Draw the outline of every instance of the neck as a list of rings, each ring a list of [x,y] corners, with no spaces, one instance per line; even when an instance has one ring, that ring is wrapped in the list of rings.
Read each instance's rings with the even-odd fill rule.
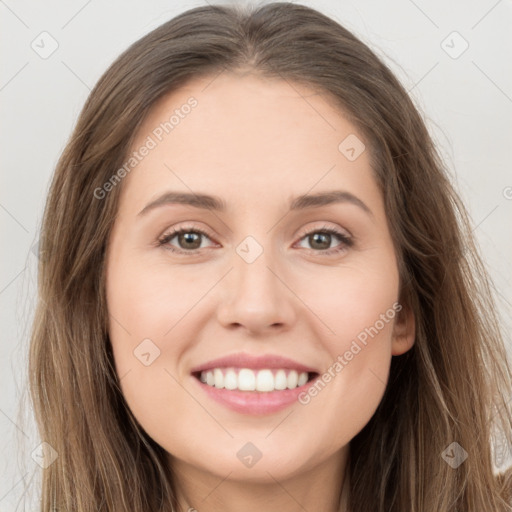
[[[304,510],[321,510],[325,512],[347,512],[349,482],[348,467],[349,445],[317,465],[283,478],[271,468],[264,469],[260,468],[260,473],[252,475],[252,479],[244,478],[234,478],[231,472],[223,477],[175,459],[171,461],[179,506],[178,512],[233,512],[243,510],[247,512],[304,512]]]

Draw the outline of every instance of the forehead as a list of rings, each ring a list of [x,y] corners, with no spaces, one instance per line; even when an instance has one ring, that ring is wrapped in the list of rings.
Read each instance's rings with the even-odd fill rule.
[[[230,138],[236,137],[240,144],[245,138],[244,150],[252,149],[258,151],[256,143],[263,142],[275,145],[297,142],[305,138],[315,144],[326,136],[335,144],[340,135],[358,132],[349,121],[345,113],[328,93],[288,80],[264,77],[259,75],[222,72],[218,74],[192,79],[187,84],[164,96],[153,105],[139,129],[134,145],[138,145],[147,134],[159,131],[159,127],[164,129],[164,138],[177,141],[189,134],[189,129],[199,136],[209,135],[205,142],[218,140],[228,144]],[[160,125],[170,122],[171,126],[164,127]],[[237,147],[231,147],[232,153]]]
[[[137,190],[147,196],[156,195],[165,186],[190,191],[214,191],[218,195],[236,194],[240,201],[246,201],[265,190],[269,196],[300,195],[314,189],[322,190],[345,185],[351,187],[368,189],[374,186],[366,142],[344,113],[329,96],[304,85],[286,80],[223,72],[219,74],[193,79],[184,86],[163,97],[154,105],[139,128],[131,148],[130,154],[145,146],[152,146],[129,174],[127,182],[137,183]]]

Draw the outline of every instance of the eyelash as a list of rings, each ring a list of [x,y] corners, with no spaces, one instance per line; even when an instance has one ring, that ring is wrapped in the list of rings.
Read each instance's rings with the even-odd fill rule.
[[[324,227],[320,229],[314,229],[307,232],[303,233],[299,240],[302,240],[308,236],[317,233],[333,235],[338,238],[341,243],[340,246],[331,249],[319,250],[309,249],[311,251],[320,255],[327,256],[341,252],[347,248],[352,247],[354,243],[352,237],[331,228]],[[180,229],[174,230],[162,236],[158,241],[158,246],[166,246],[165,249],[179,254],[197,255],[200,249],[188,250],[178,249],[166,244],[178,235],[185,233],[194,233],[199,234],[208,238],[211,238],[209,234],[203,230],[195,227],[185,227]]]

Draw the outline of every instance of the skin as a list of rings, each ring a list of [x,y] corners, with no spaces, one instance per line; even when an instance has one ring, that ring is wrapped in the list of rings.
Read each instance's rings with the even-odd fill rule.
[[[367,424],[382,399],[392,358],[409,350],[414,342],[414,318],[405,306],[306,406],[298,402],[278,413],[258,416],[239,414],[208,398],[191,373],[191,368],[212,359],[234,353],[280,354],[324,372],[349,349],[353,340],[399,300],[399,279],[397,262],[381,196],[371,169],[368,147],[352,162],[337,147],[350,133],[365,140],[326,96],[294,83],[228,72],[194,81],[157,102],[138,131],[132,150],[139,148],[155,128],[193,95],[199,103],[123,180],[119,210],[109,242],[107,258],[107,299],[115,364],[128,405],[146,432],[169,453],[183,510],[193,507],[200,512],[338,510],[351,439]],[[168,190],[212,194],[220,197],[228,204],[225,213],[179,204],[167,204],[138,215],[146,205]],[[372,213],[348,202],[288,212],[291,197],[343,189],[360,198]],[[195,255],[174,253],[156,242],[173,228],[192,227],[208,231]],[[252,236],[264,251],[253,263],[247,263],[235,250],[247,236]],[[143,339],[151,339],[161,354],[147,367],[133,355]],[[328,226],[353,237],[353,246],[346,246],[335,236],[316,242],[306,235]],[[250,469],[239,461],[236,453],[250,440],[263,455]],[[185,242],[176,237],[166,244],[190,253]],[[343,248],[340,252],[325,256],[325,248]]]

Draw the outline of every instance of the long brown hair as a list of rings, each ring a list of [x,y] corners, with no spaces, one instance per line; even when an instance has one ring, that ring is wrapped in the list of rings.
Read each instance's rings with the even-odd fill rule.
[[[168,21],[129,47],[108,69],[91,92],[56,169],[46,206],[40,243],[39,296],[30,349],[30,391],[40,435],[59,455],[43,473],[41,510],[98,511],[162,512],[176,509],[175,491],[166,452],[143,431],[124,401],[114,367],[109,337],[104,272],[106,246],[116,215],[122,181],[99,201],[96,193],[123,164],[137,128],[158,99],[195,78],[240,69],[309,86],[335,101],[369,142],[374,173],[383,195],[388,219],[399,262],[402,304],[412,309],[416,320],[416,341],[411,351],[392,359],[390,378],[382,401],[367,426],[351,441],[350,476],[350,508],[355,512],[454,512],[511,511],[511,474],[496,476],[490,444],[496,427],[512,446],[512,414],[507,400],[512,394],[512,374],[496,317],[489,280],[472,238],[468,217],[449,180],[420,114],[397,79],[369,48],[338,23],[311,8],[291,3],[273,3],[249,9],[216,5],[191,9]],[[456,443],[469,455],[456,469],[445,461],[458,447]]]

